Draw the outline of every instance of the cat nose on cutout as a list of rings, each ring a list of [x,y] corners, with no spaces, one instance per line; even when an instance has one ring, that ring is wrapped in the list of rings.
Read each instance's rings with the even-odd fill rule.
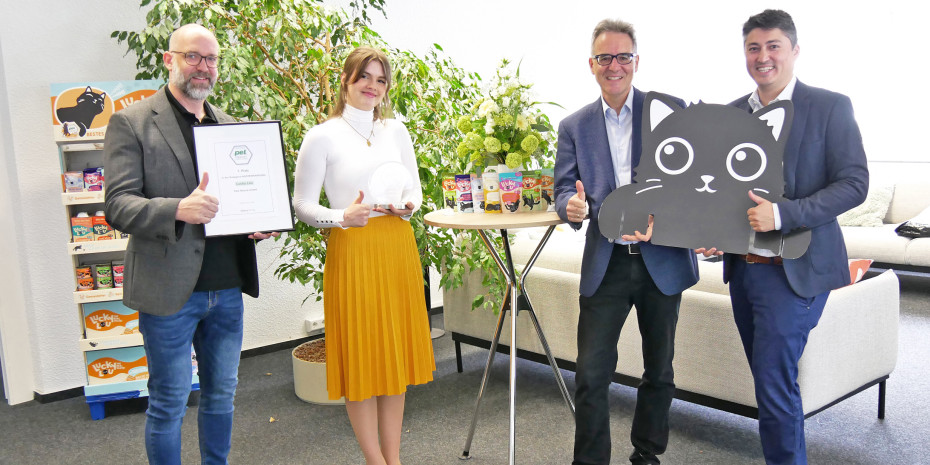
[[[699,177],[704,182],[704,186],[696,189],[699,192],[706,192],[713,193],[717,190],[710,188],[710,184],[715,178],[711,175],[703,175]]]

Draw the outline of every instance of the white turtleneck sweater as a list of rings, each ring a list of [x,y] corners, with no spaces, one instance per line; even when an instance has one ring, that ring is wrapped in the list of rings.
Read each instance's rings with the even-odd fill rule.
[[[296,165],[293,203],[298,219],[316,228],[341,227],[339,223],[343,221],[345,209],[357,199],[360,189],[365,195],[362,203],[371,204],[372,198],[368,188],[369,179],[373,170],[386,162],[400,162],[406,167],[413,182],[402,192],[402,203],[413,202],[415,211],[422,205],[422,190],[420,184],[416,159],[410,135],[403,124],[393,119],[373,121],[373,111],[365,111],[346,105],[341,117],[331,119],[310,129],[307,133],[301,146]],[[325,192],[330,204],[330,209],[319,204],[321,187]],[[371,147],[366,142],[366,137],[370,134]],[[372,217],[384,215],[377,212],[371,212]]]

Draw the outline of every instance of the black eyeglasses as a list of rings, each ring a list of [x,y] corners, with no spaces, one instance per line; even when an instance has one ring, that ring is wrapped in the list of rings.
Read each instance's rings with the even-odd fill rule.
[[[592,57],[599,65],[604,66],[609,66],[615,58],[620,65],[626,65],[632,63],[634,59],[638,55],[635,53],[619,53],[615,55],[607,54],[602,54],[596,55]]]
[[[220,59],[220,56],[204,56],[196,52],[189,52],[169,51],[169,53],[177,53],[183,55],[185,62],[191,66],[198,66],[202,61],[206,61],[207,67],[212,68],[216,68]]]

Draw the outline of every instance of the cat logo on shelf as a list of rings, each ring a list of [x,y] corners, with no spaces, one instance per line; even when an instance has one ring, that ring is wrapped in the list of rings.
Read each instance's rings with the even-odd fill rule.
[[[132,80],[128,81],[111,81],[68,83],[52,83],[50,91],[53,133],[56,142],[65,142],[87,140],[103,140],[112,114],[155,94],[163,84],[161,80]]]
[[[652,243],[692,249],[714,247],[727,253],[746,254],[750,246],[769,250],[786,258],[798,258],[805,252],[810,242],[810,230],[784,234],[780,231],[753,233],[747,218],[747,210],[757,205],[749,196],[749,191],[773,203],[783,198],[785,186],[782,161],[793,118],[793,107],[790,101],[775,102],[752,114],[732,106],[700,103],[682,109],[671,96],[649,91],[643,105],[641,158],[634,170],[634,183],[619,187],[605,198],[598,215],[599,229],[608,239],[617,240],[623,235],[633,235],[635,231],[646,232],[649,214],[654,215]]]
[[[83,90],[79,88],[67,90],[58,97],[55,110],[57,121],[61,126],[63,135],[67,137],[87,137],[88,130],[95,129],[105,126],[114,111],[113,100],[107,98],[107,93],[99,89],[95,89],[87,85]]]

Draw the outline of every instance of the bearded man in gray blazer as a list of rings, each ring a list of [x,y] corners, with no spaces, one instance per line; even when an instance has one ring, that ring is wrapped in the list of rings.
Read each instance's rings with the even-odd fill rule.
[[[243,334],[243,292],[258,297],[258,273],[253,239],[264,239],[278,234],[256,233],[246,236],[205,237],[203,224],[209,223],[218,210],[218,199],[203,191],[210,179],[206,172],[198,183],[193,146],[193,125],[233,122],[233,118],[206,102],[218,77],[219,45],[213,33],[200,25],[188,24],[173,32],[162,58],[170,76],[168,84],[151,97],[113,115],[107,128],[104,153],[107,182],[105,209],[107,221],[116,229],[131,234],[125,257],[124,304],[140,312],[139,321],[149,368],[149,401],[144,439],[150,464],[181,464],[181,427],[192,382],[191,345],[196,352],[201,393],[198,417],[200,451],[203,464],[225,464],[231,445],[233,406]]]

